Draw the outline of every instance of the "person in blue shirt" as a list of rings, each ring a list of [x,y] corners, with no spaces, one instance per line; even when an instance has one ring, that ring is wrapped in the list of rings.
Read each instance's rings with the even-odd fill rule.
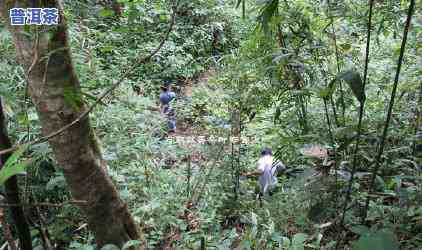
[[[173,91],[170,91],[168,86],[162,86],[161,89],[160,97],[159,97],[161,105],[161,109],[163,113],[167,118],[169,133],[175,133],[176,131],[176,114],[175,109],[171,106],[171,102],[175,99],[176,95]]]

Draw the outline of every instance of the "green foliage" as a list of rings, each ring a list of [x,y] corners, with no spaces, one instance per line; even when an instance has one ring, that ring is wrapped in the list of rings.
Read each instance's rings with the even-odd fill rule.
[[[361,234],[361,236],[359,240],[353,244],[353,249],[356,250],[397,250],[399,249],[399,243],[397,238],[395,234],[389,231],[377,231],[373,232],[369,232]]]
[[[99,12],[99,16],[102,17],[109,17],[114,15],[115,14],[114,11],[107,9],[103,9]]]
[[[120,248],[114,245],[110,244],[104,246],[100,249],[103,250],[120,250]],[[92,248],[87,248],[90,249]]]
[[[78,242],[74,242],[70,245],[70,249],[74,249],[87,250],[93,250],[96,248],[93,245],[77,243]],[[108,248],[110,247],[106,248],[107,249],[114,249],[113,248]],[[109,244],[108,246],[110,246]],[[106,245],[105,247],[107,247]]]
[[[23,161],[20,159],[25,152],[28,148],[28,146],[23,146],[19,148],[8,158],[8,159],[4,164],[1,169],[0,172],[0,185],[2,185],[11,177],[17,174],[21,173],[30,165],[32,160],[29,160]]]
[[[365,92],[362,80],[359,74],[355,71],[348,71],[343,73],[342,73],[340,77],[338,78],[342,79],[347,82],[356,98],[358,99],[361,104],[365,101]]]
[[[130,249],[132,247],[138,246],[143,242],[136,240],[131,240],[124,244],[123,249],[123,250]]]

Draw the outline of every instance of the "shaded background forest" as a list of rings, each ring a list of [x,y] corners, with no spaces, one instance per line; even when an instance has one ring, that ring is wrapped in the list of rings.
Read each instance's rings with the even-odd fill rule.
[[[64,12],[67,22],[68,40],[74,67],[79,78],[81,99],[88,106],[96,102],[101,94],[122,79],[118,86],[90,112],[90,124],[95,133],[107,173],[118,192],[118,197],[127,205],[141,237],[127,242],[124,247],[142,247],[148,249],[418,249],[422,247],[422,206],[421,143],[422,103],[421,52],[422,28],[421,1],[320,1],[306,0],[288,1],[206,0],[186,1],[146,0],[120,1],[64,1]],[[18,151],[7,166],[11,168],[26,168],[17,175],[20,199],[30,231],[33,249],[95,249],[99,244],[105,249],[114,249],[107,238],[100,242],[88,223],[90,218],[72,197],[63,169],[48,143],[39,143]],[[0,93],[8,135],[15,146],[41,138],[44,126],[27,89],[27,69],[18,64],[14,42],[3,18],[0,27]],[[281,190],[270,197],[265,197],[261,208],[255,198],[256,179],[243,179],[240,174],[254,169],[263,146],[272,146],[276,156],[291,169],[300,169],[304,172],[294,177],[280,176]],[[175,137],[166,137],[165,121],[158,108],[159,87],[169,81],[177,94],[176,102],[178,131]],[[1,201],[5,215],[1,229],[3,243],[8,240],[4,229],[9,226],[14,240],[20,236],[10,212],[12,208]],[[79,105],[74,93],[63,91],[63,98],[69,106]],[[151,59],[140,65],[136,61],[155,50],[164,37],[165,41]],[[330,152],[318,157],[309,153],[313,147],[326,149]],[[38,27],[27,27],[28,36],[34,39]],[[247,144],[233,138],[253,138]],[[2,170],[0,176],[3,183],[8,171]],[[368,31],[369,15],[372,23]],[[222,141],[209,138],[227,138]]]

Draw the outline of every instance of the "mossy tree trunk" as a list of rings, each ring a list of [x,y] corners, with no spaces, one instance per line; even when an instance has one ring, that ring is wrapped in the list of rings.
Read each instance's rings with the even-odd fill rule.
[[[43,135],[47,135],[65,126],[80,116],[87,108],[82,96],[79,81],[72,63],[71,53],[68,42],[68,34],[61,1],[57,0],[35,1],[43,3],[36,6],[31,5],[34,1],[28,0],[0,0],[0,12],[7,28],[12,35],[16,50],[18,60],[28,74],[27,78],[29,93],[35,106],[41,122]],[[49,143],[52,148],[56,160],[63,169],[65,178],[74,199],[87,201],[79,206],[86,216],[90,227],[94,234],[99,247],[109,243],[120,247],[127,241],[140,238],[140,234],[126,205],[121,199],[116,189],[108,176],[101,166],[103,161],[94,132],[87,117],[57,136],[50,139]],[[60,14],[59,25],[50,27],[49,32],[24,32],[22,26],[11,26],[9,19],[9,10],[15,7],[37,7],[58,8]],[[30,26],[32,31],[37,26]],[[41,26],[37,28],[48,28]]]

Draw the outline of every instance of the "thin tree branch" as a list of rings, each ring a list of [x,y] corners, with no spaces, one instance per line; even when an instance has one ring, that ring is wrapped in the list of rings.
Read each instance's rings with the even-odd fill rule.
[[[69,204],[79,205],[82,204],[86,204],[87,202],[83,200],[70,200],[65,202],[59,203],[50,203],[46,202],[36,203],[27,203],[29,204],[23,203],[19,204],[5,203],[0,203],[0,208],[5,207],[62,207]]]

